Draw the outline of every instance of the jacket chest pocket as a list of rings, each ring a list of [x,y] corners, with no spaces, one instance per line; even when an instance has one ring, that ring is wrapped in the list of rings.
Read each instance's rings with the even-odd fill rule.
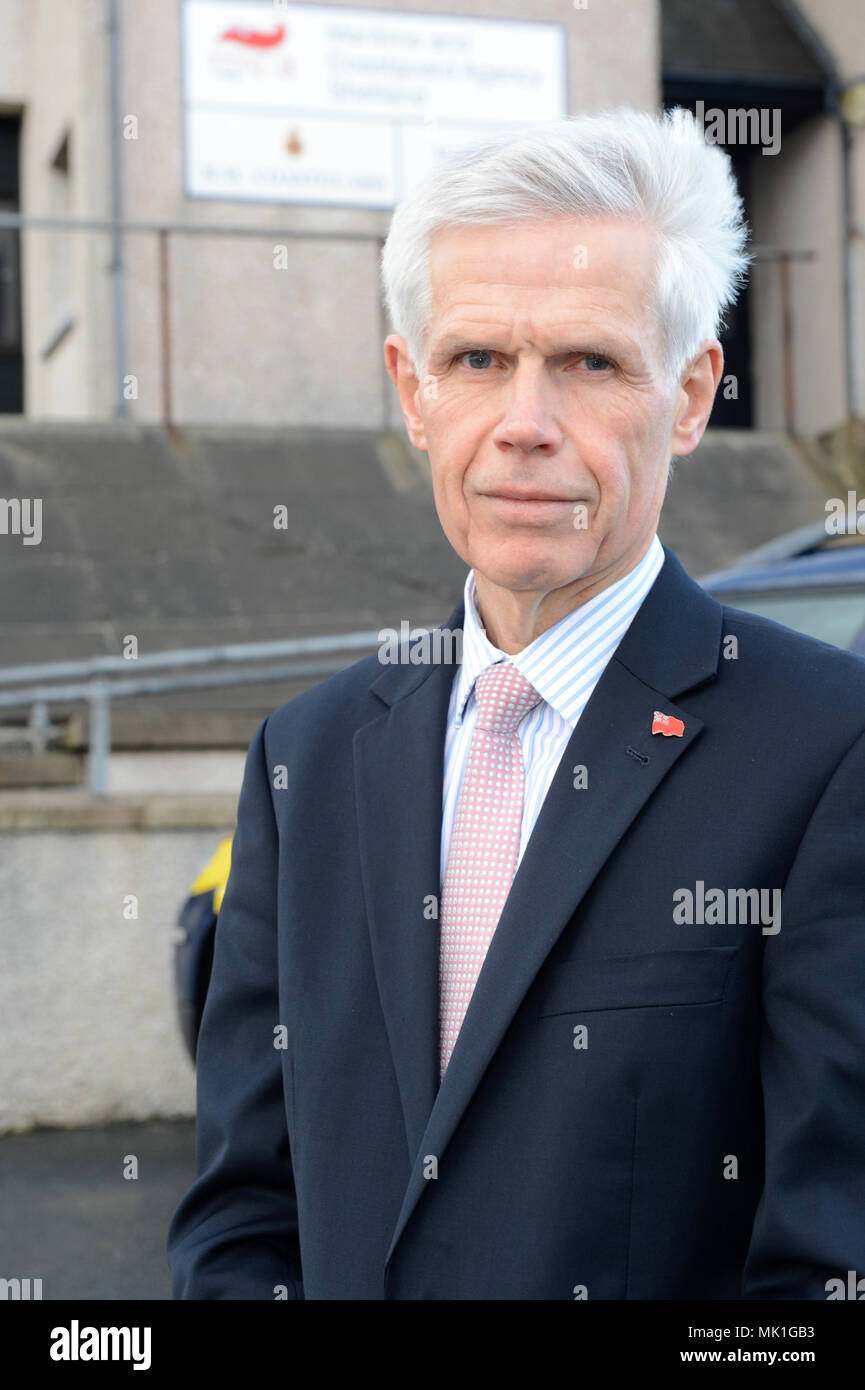
[[[723,997],[729,971],[738,946],[668,951],[629,956],[567,961],[550,968],[547,979],[541,988],[537,1016],[543,1018],[567,1013],[706,1004],[720,1001]]]

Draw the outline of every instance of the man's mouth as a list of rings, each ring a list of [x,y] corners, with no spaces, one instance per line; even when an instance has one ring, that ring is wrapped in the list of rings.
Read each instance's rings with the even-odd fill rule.
[[[522,520],[532,520],[547,523],[553,520],[560,521],[571,513],[578,504],[571,499],[554,494],[542,492],[508,492],[481,494],[489,503],[493,511],[499,514],[503,519]]]
[[[542,491],[527,491],[510,489],[489,492],[483,495],[502,499],[507,501],[522,502],[553,502],[574,505],[574,501],[558,494]]]

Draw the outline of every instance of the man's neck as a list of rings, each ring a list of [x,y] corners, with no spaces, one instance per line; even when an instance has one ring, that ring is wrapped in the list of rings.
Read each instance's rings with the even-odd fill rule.
[[[497,648],[509,655],[518,654],[567,615],[631,573],[646,556],[654,537],[653,533],[629,555],[621,557],[616,565],[601,573],[583,576],[564,586],[551,590],[511,590],[495,584],[473,568],[478,609],[487,639]]]

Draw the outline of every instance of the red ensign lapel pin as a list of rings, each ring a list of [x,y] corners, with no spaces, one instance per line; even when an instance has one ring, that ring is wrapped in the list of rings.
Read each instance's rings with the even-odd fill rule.
[[[666,736],[682,736],[684,732],[684,722],[670,715],[655,710],[653,717],[652,734],[660,733]]]

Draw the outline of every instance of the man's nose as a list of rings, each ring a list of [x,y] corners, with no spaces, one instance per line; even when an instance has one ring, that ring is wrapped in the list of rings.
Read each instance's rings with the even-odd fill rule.
[[[493,432],[493,441],[504,449],[515,448],[525,452],[535,451],[554,452],[562,443],[562,433],[554,414],[551,385],[544,377],[543,368],[521,363],[505,389],[504,414]]]

